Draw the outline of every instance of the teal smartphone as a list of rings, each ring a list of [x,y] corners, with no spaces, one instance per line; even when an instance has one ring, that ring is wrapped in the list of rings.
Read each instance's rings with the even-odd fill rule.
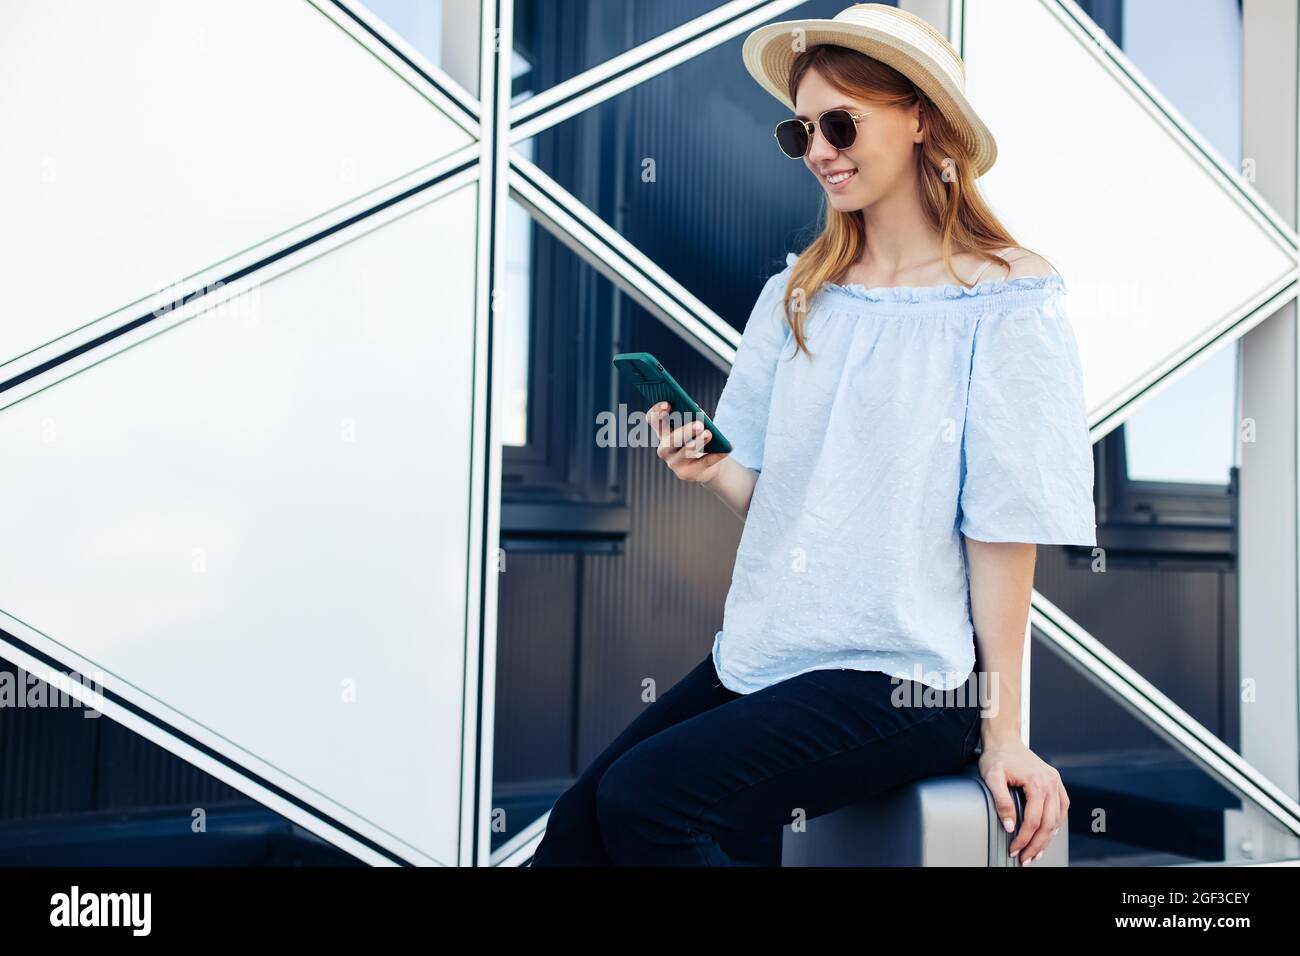
[[[618,353],[613,358],[614,364],[634,386],[650,405],[666,400],[670,406],[670,413],[689,414],[692,420],[699,418],[712,436],[703,453],[729,453],[733,450],[731,444],[709,417],[652,354],[644,352]]]

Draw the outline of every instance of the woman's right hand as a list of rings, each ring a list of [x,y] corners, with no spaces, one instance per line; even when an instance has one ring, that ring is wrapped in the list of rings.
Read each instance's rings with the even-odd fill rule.
[[[647,414],[647,420],[659,438],[658,455],[680,480],[702,483],[709,483],[718,473],[728,453],[718,452],[704,454],[702,450],[712,438],[701,419],[695,419],[676,428],[670,428],[671,420],[664,420],[671,410],[669,403],[661,402],[651,407]]]

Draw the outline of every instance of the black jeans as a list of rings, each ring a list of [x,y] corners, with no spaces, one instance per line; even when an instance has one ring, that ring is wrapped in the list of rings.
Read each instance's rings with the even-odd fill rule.
[[[965,697],[924,704],[924,685],[872,671],[829,669],[810,671],[743,696],[721,685],[710,655],[632,721],[555,803],[531,866],[678,866],[779,865],[783,827],[800,818],[809,819],[910,781],[959,769],[976,750],[981,717],[974,676],[964,685]],[[914,689],[918,694],[898,704],[893,695]]]

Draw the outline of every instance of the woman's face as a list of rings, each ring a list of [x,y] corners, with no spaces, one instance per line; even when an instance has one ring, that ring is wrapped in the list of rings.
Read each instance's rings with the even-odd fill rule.
[[[919,127],[917,105],[907,108],[882,106],[848,96],[830,84],[815,69],[810,69],[800,82],[795,99],[795,113],[798,118],[813,121],[825,110],[842,107],[854,115],[869,111],[869,115],[858,117],[856,139],[850,148],[840,151],[829,145],[818,127],[813,134],[811,145],[803,161],[825,191],[831,207],[842,212],[856,211],[874,203],[902,184],[910,183],[914,176],[914,147],[923,139]],[[832,183],[829,179],[850,170],[852,174],[843,182]]]

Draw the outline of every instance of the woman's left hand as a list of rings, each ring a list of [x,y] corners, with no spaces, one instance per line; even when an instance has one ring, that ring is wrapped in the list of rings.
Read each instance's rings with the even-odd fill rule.
[[[1020,741],[1016,740],[996,745],[986,744],[979,761],[980,773],[993,794],[999,819],[1015,822],[1015,810],[1009,788],[1017,785],[1023,788],[1026,798],[1024,817],[1019,830],[1008,849],[1011,856],[1019,852],[1022,865],[1032,864],[1046,847],[1063,822],[1068,821],[1069,800],[1059,773]]]

